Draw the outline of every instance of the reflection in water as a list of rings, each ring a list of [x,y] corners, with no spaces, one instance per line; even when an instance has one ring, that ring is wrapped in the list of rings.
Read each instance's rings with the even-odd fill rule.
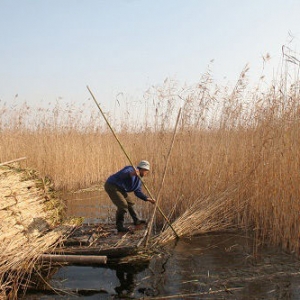
[[[116,270],[116,275],[120,282],[120,285],[116,287],[115,286],[115,291],[116,291],[118,295],[122,296],[126,295],[132,297],[135,286],[135,273],[130,272],[126,272],[122,270]]]
[[[137,287],[138,281],[138,275],[145,271],[149,266],[149,262],[143,263],[123,264],[119,264],[107,265],[102,268],[116,271],[115,272],[115,278],[118,280],[113,282],[114,290],[117,294],[120,298],[134,298],[134,293]]]
[[[257,253],[253,253],[253,246],[250,239],[236,235],[221,234],[223,235],[211,235],[196,237],[192,239],[180,239],[177,244],[169,245],[152,259],[149,264],[107,265],[103,267],[93,267],[73,266],[63,267],[52,277],[51,284],[58,289],[73,291],[83,290],[98,291],[98,294],[80,296],[81,299],[115,299],[128,298],[139,299],[155,297],[163,298],[172,295],[181,295],[175,299],[283,299],[298,300],[300,292],[300,262],[291,256],[272,248],[262,249]],[[32,298],[28,296],[24,299],[77,299],[69,294],[64,296],[44,296],[40,298]]]
[[[296,299],[300,298],[289,296],[298,294],[300,285],[300,262],[291,256],[284,253],[278,249],[270,248],[263,248],[256,252],[253,251],[254,247],[251,239],[238,235],[220,234],[222,235],[208,235],[196,237],[192,239],[180,239],[175,247],[168,247],[171,254],[167,262],[153,260],[149,268],[157,270],[160,275],[156,277],[151,277],[160,296],[175,295],[182,295],[182,299]],[[165,263],[165,272],[162,271]]]

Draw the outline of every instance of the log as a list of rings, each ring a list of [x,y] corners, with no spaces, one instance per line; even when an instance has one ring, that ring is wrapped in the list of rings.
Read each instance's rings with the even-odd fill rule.
[[[126,246],[122,247],[117,247],[113,248],[99,249],[98,247],[82,248],[78,247],[74,248],[61,248],[63,249],[56,248],[53,253],[57,253],[59,254],[63,253],[69,255],[85,255],[83,256],[92,255],[103,255],[108,257],[109,258],[120,258],[126,256],[132,255],[136,253],[138,248],[135,246]]]
[[[107,262],[107,256],[86,255],[64,255],[48,254],[44,254],[40,257],[40,261],[58,262],[62,262],[74,264],[81,264],[85,265],[90,264],[106,264]]]
[[[107,290],[101,289],[74,289],[57,289],[53,287],[50,288],[49,286],[40,288],[37,288],[33,286],[27,286],[26,288],[26,292],[29,293],[33,294],[37,293],[41,293],[45,295],[56,295],[54,296],[63,295],[69,295],[73,294],[83,296],[91,296],[99,294],[108,294]],[[37,299],[33,297],[32,299]],[[22,285],[20,288],[22,289]]]

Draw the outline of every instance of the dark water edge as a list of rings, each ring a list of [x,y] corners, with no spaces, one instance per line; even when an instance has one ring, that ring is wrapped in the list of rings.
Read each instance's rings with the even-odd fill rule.
[[[181,239],[176,243],[167,246],[153,257],[151,261],[146,264],[131,264],[100,267],[68,266],[59,268],[49,282],[54,288],[61,290],[59,294],[51,294],[41,293],[37,294],[29,293],[21,299],[30,300],[39,299],[186,299],[300,299],[300,263],[298,259],[277,249],[267,247],[255,250],[251,239],[239,234],[227,234],[223,233],[196,237],[189,239]],[[63,294],[62,290],[69,291]]]

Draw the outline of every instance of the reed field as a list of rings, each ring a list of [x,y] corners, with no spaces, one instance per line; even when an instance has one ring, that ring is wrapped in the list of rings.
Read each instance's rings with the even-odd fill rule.
[[[107,116],[131,159],[137,163],[142,159],[150,160],[152,169],[145,181],[154,196],[158,193],[172,137],[178,110],[182,106],[182,112],[166,175],[159,204],[162,210],[169,213],[170,220],[175,221],[178,230],[190,235],[202,230],[215,230],[232,227],[241,228],[254,235],[259,243],[269,242],[299,255],[300,170],[300,114],[299,79],[285,71],[267,87],[262,77],[254,87],[248,84],[247,68],[244,68],[234,88],[216,86],[209,71],[202,76],[197,84],[182,87],[172,80],[166,80],[162,85],[149,89],[145,95],[143,108],[137,113],[129,104],[121,117],[114,117],[114,112],[108,112]],[[28,157],[21,166],[36,169],[41,175],[51,177],[56,189],[73,190],[103,183],[108,176],[128,163],[127,159],[95,106],[88,105],[81,110],[72,107],[62,107],[58,104],[51,110],[43,108],[33,109],[25,104],[13,110],[9,105],[2,103],[0,125],[0,161],[6,161],[20,157]],[[162,222],[161,216],[157,213],[157,222]],[[150,204],[144,206],[148,211],[152,209]]]

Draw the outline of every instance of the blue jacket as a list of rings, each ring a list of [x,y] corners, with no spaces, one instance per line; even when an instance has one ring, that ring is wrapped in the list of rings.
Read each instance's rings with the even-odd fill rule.
[[[134,171],[133,167],[131,166],[127,166],[122,169],[116,173],[112,175],[107,179],[107,183],[109,183],[117,186],[126,192],[134,192],[135,195],[139,198],[145,201],[146,201],[148,197],[142,192],[141,187],[142,182],[138,176],[132,176],[130,173]]]

